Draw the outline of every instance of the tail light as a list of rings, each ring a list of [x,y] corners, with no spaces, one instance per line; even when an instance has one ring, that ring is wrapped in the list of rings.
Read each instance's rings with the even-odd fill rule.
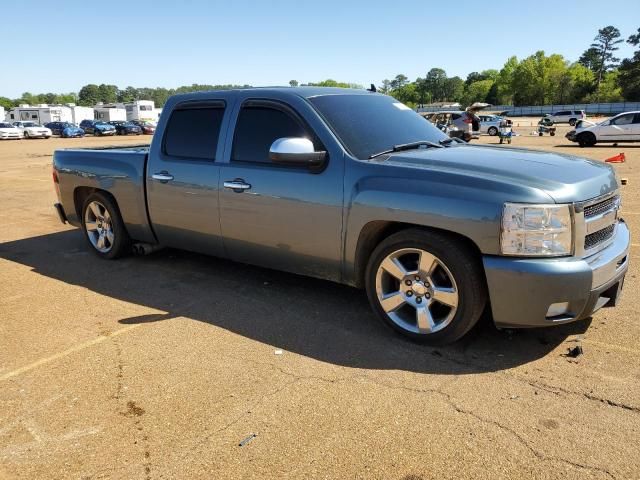
[[[55,168],[53,168],[52,171],[52,175],[53,181],[55,184],[59,184],[59,180],[57,172]]]

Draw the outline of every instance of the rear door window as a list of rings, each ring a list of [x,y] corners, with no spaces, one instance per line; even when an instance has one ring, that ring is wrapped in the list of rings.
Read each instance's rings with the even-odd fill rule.
[[[164,152],[167,156],[189,159],[195,159],[215,161],[215,157],[224,113],[224,104],[219,103],[208,106],[177,108],[173,111],[167,125],[164,140]]]

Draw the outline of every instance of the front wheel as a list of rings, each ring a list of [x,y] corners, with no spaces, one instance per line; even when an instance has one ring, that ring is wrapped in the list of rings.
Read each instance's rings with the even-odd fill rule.
[[[488,130],[488,134],[491,136],[493,136],[497,135],[498,131],[496,127],[490,127]]]
[[[28,132],[26,131],[25,130],[23,135],[25,139],[29,139],[29,137],[30,137]]]
[[[98,192],[90,195],[86,200],[83,207],[82,222],[82,228],[86,238],[94,253],[105,259],[116,259],[129,251],[130,239],[117,207],[108,195]]]
[[[446,344],[458,340],[476,324],[485,306],[487,295],[480,264],[466,244],[451,236],[418,229],[412,229],[399,232],[384,240],[373,252],[366,270],[365,286],[369,300],[375,312],[384,323],[401,334],[413,340],[430,344]]]

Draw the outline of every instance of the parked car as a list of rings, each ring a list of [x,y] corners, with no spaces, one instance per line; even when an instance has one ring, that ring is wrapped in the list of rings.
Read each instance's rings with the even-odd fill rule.
[[[130,135],[128,134],[138,135],[142,134],[142,128],[138,126],[131,122],[125,121],[110,121],[109,124],[115,127],[116,133],[118,135]]]
[[[582,147],[594,146],[598,143],[640,142],[640,111],[622,113],[609,119],[595,125],[584,122],[577,128],[567,133],[565,137],[571,141],[576,142]]]
[[[152,135],[155,133],[156,127],[157,126],[155,123],[147,121],[135,120],[133,120],[130,122],[138,126],[142,129],[142,133],[145,134]]]
[[[498,135],[501,124],[501,122],[505,121],[509,124],[511,124],[511,121],[497,115],[477,115],[480,121],[479,132],[482,134],[487,134],[491,136],[495,136]]]
[[[85,136],[84,130],[77,125],[72,123],[67,123],[64,127],[60,135],[65,138],[81,138]]]
[[[114,126],[102,121],[94,120],[84,120],[80,123],[80,127],[88,134],[92,134],[97,136],[104,135],[115,135],[116,131]]]
[[[62,131],[71,123],[67,122],[59,121],[55,121],[53,122],[49,122],[44,125],[46,128],[50,129],[53,135],[57,135],[61,136],[62,135]]]
[[[52,135],[52,131],[48,128],[31,121],[19,121],[12,124],[22,132],[24,138],[42,138],[49,139]]]
[[[466,141],[479,138],[480,128],[480,123],[477,116],[465,111],[454,110],[450,111],[444,111],[425,113],[420,114],[435,125],[442,131],[448,131],[450,137],[459,138]]]
[[[619,218],[620,191],[615,171],[610,164],[549,152],[470,145],[454,141],[394,98],[372,92],[337,88],[291,87],[200,92],[170,97],[150,147],[56,150],[53,159],[53,180],[58,200],[55,207],[62,221],[80,227],[89,248],[102,259],[114,259],[132,252],[149,253],[165,245],[334,281],[364,288],[376,315],[388,326],[415,340],[435,344],[455,341],[469,331],[486,310],[500,327],[529,327],[557,325],[590,317],[601,307],[617,305],[629,263],[630,236],[627,225]]]
[[[563,123],[567,123],[572,126],[574,126],[578,120],[582,120],[586,118],[586,113],[582,110],[565,110],[546,115],[554,124]]]
[[[4,122],[0,122],[0,139],[22,139],[23,135],[22,131],[13,125],[9,123]]]

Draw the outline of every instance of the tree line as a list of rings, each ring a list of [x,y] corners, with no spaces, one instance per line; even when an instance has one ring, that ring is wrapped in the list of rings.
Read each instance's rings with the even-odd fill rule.
[[[599,30],[592,43],[576,62],[571,62],[558,54],[546,55],[543,50],[519,61],[514,55],[508,59],[500,70],[493,69],[470,73],[464,80],[458,76],[448,77],[444,69],[434,68],[412,82],[402,73],[391,80],[384,79],[377,90],[390,95],[411,106],[439,102],[458,102],[465,106],[475,102],[485,102],[495,105],[536,105],[636,101],[640,101],[640,49],[636,50],[631,58],[621,60],[614,55],[623,41],[620,31],[612,25]],[[640,27],[637,31],[626,39],[627,43],[635,47],[640,46]]]
[[[500,70],[490,69],[479,72],[471,72],[464,80],[458,76],[449,77],[443,68],[432,68],[425,75],[412,81],[402,73],[391,79],[384,79],[377,89],[412,107],[435,102],[456,102],[466,105],[476,102],[485,102],[495,105],[535,105],[581,103],[632,101],[640,101],[640,48],[634,51],[631,58],[620,59],[615,56],[620,44],[624,42],[620,31],[614,26],[607,26],[599,30],[592,43],[576,62],[571,62],[558,54],[546,55],[543,50],[519,61],[514,55],[508,59]],[[198,91],[250,87],[250,85],[215,85],[195,84],[173,88],[138,88],[130,86],[122,89],[115,85],[91,84],[82,87],[78,93],[57,94],[53,93],[33,94],[26,92],[18,99],[0,97],[0,105],[8,109],[21,104],[56,104],[73,103],[90,107],[100,102],[104,103],[129,102],[136,100],[151,100],[161,108],[172,94]],[[363,88],[360,84],[327,80],[302,84],[295,80],[288,82],[292,86],[305,85],[350,88]],[[626,42],[634,47],[640,47],[640,27],[637,32],[627,37]]]

